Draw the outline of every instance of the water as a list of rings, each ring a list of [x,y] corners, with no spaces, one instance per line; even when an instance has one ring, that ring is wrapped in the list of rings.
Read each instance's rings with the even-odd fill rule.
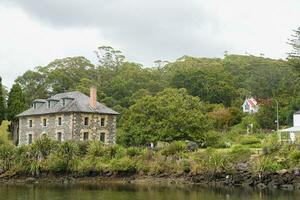
[[[87,185],[74,185],[70,186],[56,185],[40,185],[36,186],[30,185],[0,185],[0,200],[77,200],[259,200],[263,199],[270,200],[293,200],[300,199],[300,192],[270,191],[257,191],[242,189],[217,189],[189,186],[149,186],[141,185],[137,186],[131,185],[104,184],[95,186]]]

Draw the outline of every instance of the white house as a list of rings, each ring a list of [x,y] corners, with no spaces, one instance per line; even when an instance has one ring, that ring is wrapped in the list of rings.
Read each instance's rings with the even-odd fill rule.
[[[254,113],[258,112],[259,108],[257,101],[255,99],[251,97],[252,98],[246,98],[242,106],[244,114],[245,113]]]
[[[289,139],[291,142],[295,142],[296,138],[295,134],[300,134],[300,110],[296,112],[295,112],[293,116],[293,127],[288,128],[280,130],[278,131],[281,133],[289,133]],[[280,135],[281,137],[281,134]],[[281,138],[280,139],[281,141]]]

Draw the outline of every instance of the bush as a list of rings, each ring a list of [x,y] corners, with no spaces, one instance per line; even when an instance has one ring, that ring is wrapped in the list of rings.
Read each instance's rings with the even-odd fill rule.
[[[90,143],[89,144],[87,148],[87,153],[86,153],[88,157],[92,158],[96,158],[99,157],[104,156],[105,153],[103,144],[102,143],[97,141],[94,141]]]
[[[247,145],[260,144],[261,142],[262,141],[258,138],[254,136],[246,136],[242,138],[240,142],[242,145]]]
[[[265,156],[262,156],[255,160],[252,166],[254,170],[254,171],[259,172],[275,172],[284,168],[281,164],[274,161],[270,158]]]
[[[214,172],[220,172],[225,171],[227,170],[229,166],[228,167],[229,162],[227,154],[223,152],[219,152],[214,149],[210,148],[209,147],[206,151],[207,157],[204,162],[204,166],[206,166],[206,170],[209,171],[216,173]]]
[[[119,159],[115,158],[111,160],[110,165],[112,172],[121,173],[127,172],[125,173],[135,172],[136,170],[134,162],[128,157],[124,157]]]
[[[0,146],[0,160],[1,168],[5,171],[9,170],[12,167],[14,160],[15,147],[13,145],[9,144],[3,144],[1,145]]]
[[[186,148],[186,144],[184,142],[180,141],[175,141],[171,143],[167,146],[161,151],[161,154],[166,156],[173,155],[184,150]]]
[[[235,145],[237,146],[233,146],[229,155],[230,155],[230,160],[233,162],[244,162],[248,160],[251,155],[252,154],[250,149],[244,146],[240,145]]]
[[[203,144],[202,142],[202,147],[214,147],[219,143],[221,136],[222,135],[218,132],[214,131],[210,131],[206,133],[204,139]]]
[[[185,173],[189,173],[191,171],[191,167],[189,161],[185,159],[183,161],[182,159],[182,164],[183,170]]]
[[[141,152],[139,148],[135,147],[129,147],[127,150],[127,155],[130,157],[134,157],[142,154],[141,153]]]

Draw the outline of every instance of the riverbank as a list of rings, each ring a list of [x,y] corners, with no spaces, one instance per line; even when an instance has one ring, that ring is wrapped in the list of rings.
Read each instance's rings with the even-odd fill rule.
[[[211,173],[192,175],[188,174],[176,175],[161,174],[156,176],[149,176],[133,174],[121,175],[97,175],[85,176],[57,174],[42,174],[39,176],[27,176],[23,175],[3,176],[0,179],[0,183],[5,184],[61,184],[65,185],[76,184],[81,184],[96,185],[105,183],[110,184],[118,184],[157,185],[195,185],[221,187],[235,187],[244,188],[242,187],[250,188],[272,190],[276,189],[283,190],[300,190],[300,176],[297,171],[289,172],[285,170],[282,170],[275,173],[267,173],[255,174],[246,171],[231,173]]]

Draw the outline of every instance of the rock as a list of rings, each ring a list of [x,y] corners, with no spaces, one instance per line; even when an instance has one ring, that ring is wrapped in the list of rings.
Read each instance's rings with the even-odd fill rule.
[[[198,144],[194,142],[190,142],[192,141],[188,142],[186,147],[188,151],[196,151],[198,148]]]
[[[236,170],[241,171],[248,171],[249,167],[249,164],[247,163],[240,163],[236,164]]]
[[[278,171],[275,173],[282,175],[288,173],[288,170],[287,169],[283,169]]]
[[[265,189],[267,186],[263,183],[259,183],[255,186],[258,187],[260,189]]]
[[[290,190],[288,191],[294,190],[294,186],[291,184],[283,184],[285,185],[281,185],[280,188],[284,190]]]
[[[300,171],[299,168],[294,168],[293,173],[294,171],[294,175],[299,176],[300,175]]]
[[[28,178],[24,181],[27,183],[32,184],[36,182],[36,179],[32,177]]]

